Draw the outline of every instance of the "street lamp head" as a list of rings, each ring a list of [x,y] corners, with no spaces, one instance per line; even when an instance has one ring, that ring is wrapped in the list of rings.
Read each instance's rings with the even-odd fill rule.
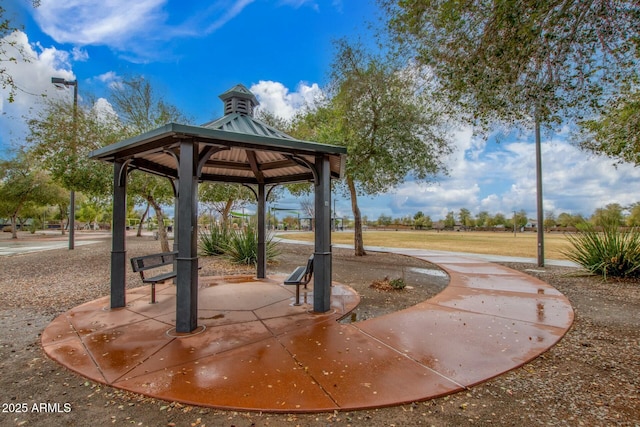
[[[66,87],[72,86],[76,86],[77,84],[77,80],[72,81],[68,81],[63,78],[57,77],[52,77],[51,80],[52,84],[53,84],[57,87],[61,88],[63,86],[68,86]]]

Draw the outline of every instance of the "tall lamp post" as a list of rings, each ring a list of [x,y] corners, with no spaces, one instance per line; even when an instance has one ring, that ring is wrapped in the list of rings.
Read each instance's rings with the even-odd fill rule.
[[[73,86],[74,87],[73,110],[73,135],[72,148],[74,155],[76,150],[77,128],[77,110],[78,88],[78,84],[77,80],[71,81],[65,80],[64,78],[52,77],[51,82],[58,88]],[[75,222],[75,193],[74,189],[70,189],[70,201],[69,224],[69,250],[74,250]]]

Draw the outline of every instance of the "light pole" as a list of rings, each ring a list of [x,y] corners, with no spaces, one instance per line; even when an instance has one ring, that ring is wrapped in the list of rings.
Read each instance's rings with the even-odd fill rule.
[[[72,151],[75,156],[76,150],[77,128],[77,110],[78,88],[78,84],[77,80],[72,81],[68,81],[63,78],[56,77],[52,77],[51,81],[57,88],[73,86],[74,88],[73,111],[73,132]],[[74,250],[75,213],[75,193],[74,189],[70,189],[70,202],[69,225],[69,250]]]
[[[537,114],[536,113],[535,128],[536,165],[537,195],[537,236],[538,248],[537,255],[538,267],[544,267],[544,232],[543,228],[544,216],[543,212],[542,175],[541,152],[541,147],[540,124]]]

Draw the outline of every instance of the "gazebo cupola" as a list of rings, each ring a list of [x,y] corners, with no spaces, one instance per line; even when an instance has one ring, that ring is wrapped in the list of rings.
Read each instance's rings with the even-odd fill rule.
[[[218,97],[224,102],[224,115],[233,114],[241,114],[253,117],[254,115],[254,108],[259,105],[259,103],[253,93],[247,89],[244,85],[238,84],[222,94]]]

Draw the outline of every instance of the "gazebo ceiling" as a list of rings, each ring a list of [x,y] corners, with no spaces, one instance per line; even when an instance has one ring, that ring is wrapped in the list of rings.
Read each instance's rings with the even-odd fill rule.
[[[177,178],[181,143],[186,142],[194,143],[197,147],[201,181],[226,182],[249,184],[271,184],[310,181],[315,179],[310,165],[315,165],[316,155],[327,155],[330,160],[331,178],[342,178],[346,148],[298,140],[252,117],[253,109],[257,103],[252,93],[242,85],[238,85],[219,97],[225,102],[225,116],[202,126],[194,126],[170,123],[151,131],[94,151],[90,154],[91,158],[108,162],[128,161],[128,167],[171,178]]]

